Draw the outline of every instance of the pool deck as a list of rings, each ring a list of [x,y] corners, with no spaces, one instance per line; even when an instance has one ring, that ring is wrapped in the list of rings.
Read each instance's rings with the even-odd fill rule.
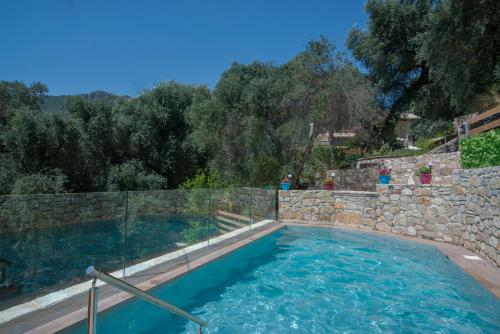
[[[218,258],[228,254],[260,238],[288,225],[294,226],[330,228],[337,228],[392,237],[419,242],[425,244],[433,245],[490,291],[498,298],[500,298],[500,269],[483,259],[468,259],[464,256],[478,257],[473,253],[459,246],[423,239],[403,236],[390,233],[364,229],[354,228],[350,226],[282,223],[275,222],[233,237],[217,244],[205,247],[182,257],[145,270],[138,275],[126,279],[126,281],[144,290],[149,290],[187,273]],[[0,333],[28,333],[32,334],[53,333],[62,330],[87,318],[87,293],[81,293],[64,301],[0,325]],[[99,311],[103,311],[132,298],[127,294],[107,285],[100,288],[100,294]]]

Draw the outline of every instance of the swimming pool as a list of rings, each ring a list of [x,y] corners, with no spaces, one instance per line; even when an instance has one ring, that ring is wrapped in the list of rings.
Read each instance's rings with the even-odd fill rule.
[[[500,301],[434,247],[413,242],[359,232],[352,232],[334,229],[287,226],[240,249],[154,290],[153,294],[187,310],[209,322],[207,333],[430,333],[500,333]],[[143,302],[134,299],[98,315],[98,333],[196,333],[197,326]],[[85,333],[86,324],[79,324],[63,333]]]
[[[40,295],[89,279],[84,274],[84,268],[91,262],[109,272],[120,269],[140,261],[184,247],[188,244],[206,239],[210,236],[218,233],[215,220],[202,216],[158,216],[154,215],[129,218],[126,222],[122,220],[101,220],[75,223],[44,228],[32,228],[10,233],[0,234],[0,257],[10,262],[4,277],[13,288],[0,290],[0,310]],[[202,229],[193,229],[193,224],[200,225]]]

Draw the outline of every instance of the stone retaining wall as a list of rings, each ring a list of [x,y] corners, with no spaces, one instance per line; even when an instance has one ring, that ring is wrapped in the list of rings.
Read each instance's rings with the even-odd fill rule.
[[[377,185],[377,193],[369,192],[337,191],[280,191],[280,219],[285,222],[332,224],[345,224],[358,227],[379,230],[393,233],[451,243],[466,247],[500,267],[500,167],[453,171],[452,184],[423,186],[419,185]]]
[[[379,173],[377,168],[365,168],[361,169],[349,169],[329,170],[326,175],[331,175],[332,172],[335,172],[335,189],[340,190],[368,191],[375,191],[378,180]]]
[[[454,171],[453,178],[454,184],[452,188],[453,193],[452,198],[453,201],[460,201],[460,211],[463,221],[466,227],[461,236],[461,241],[462,245],[471,250],[494,261],[496,256],[496,264],[500,267],[500,167],[492,167],[478,169],[460,170]]]
[[[19,231],[25,228],[64,225],[84,221],[94,221],[100,219],[121,219],[125,214],[126,202],[125,193],[112,192],[108,193],[59,194],[15,196],[0,196],[0,233],[6,231]]]
[[[279,196],[279,219],[284,222],[303,223],[349,224],[360,227],[364,226],[374,228],[376,220],[375,219],[376,206],[378,194],[371,192],[341,191],[309,190],[311,191],[290,190],[292,191],[280,191]]]
[[[453,170],[460,168],[460,152],[452,152],[454,153],[434,154],[425,154],[418,156],[391,158],[383,158],[361,159],[357,161],[357,168],[377,168],[377,166],[392,166],[391,183],[398,184],[408,184],[408,179],[413,175],[414,184],[419,184],[419,178],[414,175],[415,171],[422,166],[426,166],[431,162],[433,166],[433,185],[445,184],[448,185],[452,184],[452,178]]]

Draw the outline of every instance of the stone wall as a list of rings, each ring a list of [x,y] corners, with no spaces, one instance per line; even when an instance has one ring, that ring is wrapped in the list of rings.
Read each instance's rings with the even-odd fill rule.
[[[453,171],[451,185],[377,185],[377,193],[369,192],[337,191],[298,191],[280,192],[280,219],[285,222],[332,224],[345,224],[361,228],[368,228],[398,234],[429,239],[461,245],[475,252],[500,267],[500,167],[465,170],[458,169]]]
[[[492,167],[488,168],[459,170],[454,171],[453,178],[454,184],[452,190],[453,194],[452,201],[460,201],[460,211],[462,220],[466,227],[461,236],[461,242],[463,246],[474,251],[479,254],[490,259],[500,266],[500,167]]]
[[[18,231],[24,228],[55,226],[84,221],[94,221],[100,219],[121,219],[125,214],[126,202],[125,193],[110,192],[108,193],[61,194],[34,195],[18,196],[0,196],[0,232],[11,231]]]
[[[452,224],[459,222],[457,204],[452,201],[452,190],[451,186],[426,186],[394,185],[388,186],[380,184],[377,188],[379,195],[377,208],[376,229],[383,231],[435,240],[440,241],[458,243],[458,239],[455,235],[460,235],[461,224]]]
[[[459,152],[452,152],[454,153],[434,154],[425,154],[418,156],[391,158],[381,158],[361,159],[357,161],[356,168],[377,168],[377,166],[392,166],[391,183],[398,184],[408,184],[408,179],[413,175],[414,184],[419,184],[419,178],[414,175],[415,171],[422,166],[426,166],[431,162],[433,166],[433,179],[432,183],[435,185],[443,184],[452,185],[452,171],[460,167],[460,156]]]
[[[375,191],[379,176],[377,168],[364,168],[362,169],[349,169],[329,170],[327,175],[331,175],[333,171],[335,174],[335,189],[340,190],[368,191]]]
[[[308,191],[293,190],[289,191],[280,191],[279,196],[279,220],[286,222],[300,223],[347,224],[363,227],[374,228],[377,197],[377,193],[368,192],[312,190]]]

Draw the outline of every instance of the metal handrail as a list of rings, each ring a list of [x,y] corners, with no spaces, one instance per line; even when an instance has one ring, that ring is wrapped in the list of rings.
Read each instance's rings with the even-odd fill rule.
[[[95,285],[96,280],[98,279],[112,286],[128,293],[144,300],[152,304],[162,308],[177,315],[193,322],[199,325],[199,333],[202,333],[202,328],[207,326],[207,322],[175,306],[153,296],[144,291],[139,289],[132,285],[127,283],[124,281],[96,269],[92,266],[89,266],[86,271],[87,275],[92,276],[94,279],[92,286],[89,292],[88,319],[88,334],[96,334],[96,323],[97,307],[98,291]]]

